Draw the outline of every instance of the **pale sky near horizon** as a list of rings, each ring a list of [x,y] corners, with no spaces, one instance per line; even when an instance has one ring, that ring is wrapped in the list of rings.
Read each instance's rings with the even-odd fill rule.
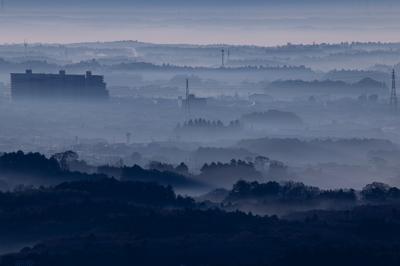
[[[249,44],[270,46],[289,42],[294,43],[331,42],[335,43],[345,41],[371,41],[396,42],[400,41],[399,30],[400,30],[399,5],[376,5],[376,1],[370,0],[368,5],[363,0],[364,5],[341,5],[333,7],[324,5],[314,6],[297,4],[283,6],[269,5],[224,5],[216,7],[202,6],[178,8],[180,6],[168,7],[155,5],[151,7],[137,7],[130,5],[126,9],[121,6],[91,9],[87,7],[76,8],[76,4],[71,8],[47,5],[25,8],[20,5],[11,6],[6,2],[5,8],[0,13],[0,43],[21,43],[25,40],[31,42],[64,43],[94,41],[135,40],[158,43],[175,43],[208,44],[224,43],[229,44]],[[25,0],[14,0],[22,2]],[[47,0],[38,0],[43,2]]]

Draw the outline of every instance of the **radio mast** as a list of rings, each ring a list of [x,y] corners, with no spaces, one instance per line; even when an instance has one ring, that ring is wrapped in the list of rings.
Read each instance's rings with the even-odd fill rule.
[[[391,108],[395,111],[397,111],[398,100],[397,95],[396,88],[396,84],[395,71],[393,68],[392,75],[392,87],[391,91],[390,104]]]

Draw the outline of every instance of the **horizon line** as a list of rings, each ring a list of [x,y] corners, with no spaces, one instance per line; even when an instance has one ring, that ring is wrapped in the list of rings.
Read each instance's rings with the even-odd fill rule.
[[[116,43],[131,42],[140,44],[157,45],[172,46],[170,45],[183,46],[197,46],[210,47],[214,46],[219,47],[223,46],[240,47],[249,47],[272,48],[290,46],[306,46],[335,45],[342,45],[349,44],[347,45],[358,44],[378,44],[385,45],[396,44],[400,44],[400,41],[349,41],[327,42],[306,42],[300,43],[292,42],[288,42],[280,44],[267,45],[253,44],[225,43],[194,43],[170,42],[172,43],[164,42],[151,42],[129,39],[119,39],[121,40],[97,41],[89,41],[67,42],[46,42],[48,41],[40,42],[29,42],[29,40],[25,40],[21,42],[0,42],[0,46],[23,45],[27,43],[30,45],[47,45],[51,46],[56,45],[62,45],[69,46],[67,45],[92,44],[109,44]]]

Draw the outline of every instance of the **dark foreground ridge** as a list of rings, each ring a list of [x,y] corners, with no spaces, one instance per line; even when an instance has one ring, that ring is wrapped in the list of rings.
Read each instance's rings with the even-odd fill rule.
[[[214,265],[320,265],[395,265],[400,264],[400,254],[398,250],[400,243],[400,205],[394,202],[386,202],[378,206],[368,205],[358,206],[346,211],[329,211],[305,213],[299,218],[291,220],[280,219],[275,216],[257,216],[240,212],[227,212],[217,208],[206,208],[206,204],[196,203],[190,198],[186,198],[176,195],[171,187],[165,187],[152,183],[126,181],[124,182],[106,178],[94,180],[69,182],[46,188],[28,189],[0,193],[0,223],[1,245],[7,245],[11,243],[39,243],[29,248],[24,248],[19,252],[2,256],[0,262],[1,266],[18,265],[131,265]]]

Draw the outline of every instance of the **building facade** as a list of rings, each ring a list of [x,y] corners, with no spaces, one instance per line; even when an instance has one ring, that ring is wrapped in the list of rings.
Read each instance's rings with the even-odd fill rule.
[[[106,87],[103,76],[98,75],[94,75],[88,70],[85,75],[71,75],[62,70],[57,74],[45,74],[33,73],[32,70],[26,70],[26,73],[11,73],[11,95],[13,100],[47,99],[74,100],[104,100],[109,98],[109,94]]]

